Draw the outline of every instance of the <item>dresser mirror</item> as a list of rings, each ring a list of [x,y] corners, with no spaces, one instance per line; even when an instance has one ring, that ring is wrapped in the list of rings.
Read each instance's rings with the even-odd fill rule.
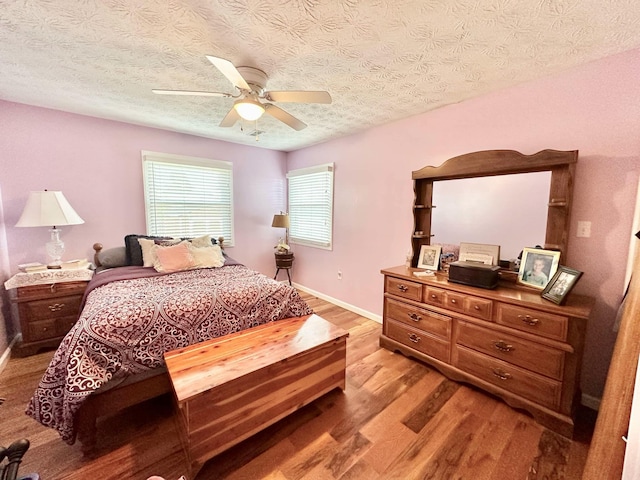
[[[547,215],[551,176],[550,171],[438,181],[433,183],[433,205],[438,206],[432,210],[431,243],[458,245],[463,242],[500,245],[500,259],[509,260],[516,259],[524,247],[532,247],[545,244]]]
[[[433,243],[458,245],[462,242],[483,243],[501,245],[501,259],[516,258],[523,247],[540,245],[544,248],[561,251],[561,261],[566,254],[573,187],[573,180],[578,151],[544,150],[532,155],[525,155],[512,150],[490,150],[471,153],[449,159],[438,167],[428,166],[413,172],[415,198],[414,207],[414,230],[412,236],[412,266],[416,266],[421,246]],[[467,192],[464,202],[472,202],[476,211],[473,215],[464,217],[453,209],[451,203],[459,204],[463,197],[442,193],[447,187],[448,180],[480,179],[481,185],[463,187]],[[527,187],[509,185],[498,193],[504,198],[497,200],[489,200],[484,196],[488,190],[495,190],[491,183],[509,184],[504,179],[509,177],[518,182],[525,178]],[[508,212],[494,205],[518,205],[517,212]],[[531,211],[522,211],[523,197],[534,207]],[[455,230],[454,225],[456,218],[465,223],[464,229]],[[491,223],[495,236],[485,235],[487,223]],[[518,231],[526,230],[525,237],[520,237]],[[480,217],[479,210],[484,210],[485,218]],[[524,174],[537,173],[529,179]],[[454,188],[461,188],[453,182]],[[508,245],[505,239],[512,239]]]

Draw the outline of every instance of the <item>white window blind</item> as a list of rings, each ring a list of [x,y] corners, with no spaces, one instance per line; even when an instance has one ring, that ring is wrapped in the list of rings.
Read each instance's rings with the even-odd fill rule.
[[[333,193],[334,165],[331,163],[308,168],[293,170],[287,173],[288,183],[289,215],[290,222],[289,237],[291,242],[328,249],[332,248]]]
[[[215,238],[222,235],[225,239],[225,245],[233,246],[233,217],[232,164],[228,162],[149,152],[142,152],[147,234],[178,237],[194,237],[208,234]]]

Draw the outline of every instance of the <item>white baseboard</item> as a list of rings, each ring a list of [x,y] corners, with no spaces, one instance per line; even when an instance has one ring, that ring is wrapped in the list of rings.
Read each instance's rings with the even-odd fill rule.
[[[296,283],[293,283],[293,287],[322,299],[338,306],[381,324],[382,324],[382,317],[370,312],[337,299],[313,290]]]
[[[14,346],[17,341],[22,337],[19,333],[18,335],[14,336],[14,337],[11,342],[5,350],[0,357],[0,374],[2,373],[11,356],[12,347]]]
[[[598,411],[600,406],[601,400],[601,398],[594,397],[583,393],[581,396],[581,404],[593,410]]]

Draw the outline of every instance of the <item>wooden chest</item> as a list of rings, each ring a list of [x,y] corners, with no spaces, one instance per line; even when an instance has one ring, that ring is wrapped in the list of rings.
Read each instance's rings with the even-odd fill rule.
[[[335,388],[345,389],[346,345],[347,332],[316,315],[285,319],[166,353],[165,358],[177,405],[184,449],[193,479],[207,460],[272,424]]]

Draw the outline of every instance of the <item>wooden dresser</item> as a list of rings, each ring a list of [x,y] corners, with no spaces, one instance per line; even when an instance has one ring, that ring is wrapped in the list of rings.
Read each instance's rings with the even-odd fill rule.
[[[580,373],[587,321],[594,303],[594,298],[571,294],[565,305],[559,306],[542,298],[537,290],[526,290],[500,286],[493,291],[451,283],[444,274],[418,278],[412,274],[418,269],[401,266],[382,270],[385,277],[383,332],[380,339],[380,346],[424,361],[454,380],[468,382],[503,399],[510,406],[527,410],[542,425],[567,437],[572,437],[574,423],[573,416],[574,408],[579,399]]]

